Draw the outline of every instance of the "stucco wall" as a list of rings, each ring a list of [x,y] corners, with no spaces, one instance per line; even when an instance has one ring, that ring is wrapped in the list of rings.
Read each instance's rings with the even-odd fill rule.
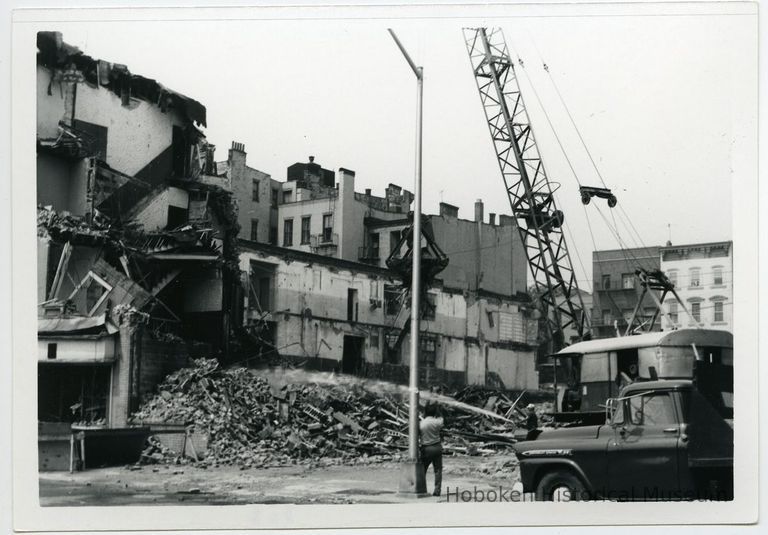
[[[524,352],[498,348],[488,347],[488,372],[496,374],[503,383],[504,387],[508,389],[525,389],[538,388],[535,367],[535,355],[532,351]]]
[[[62,120],[69,124],[71,117],[67,117],[65,106],[67,99],[71,99],[71,95],[66,94],[72,90],[69,84],[63,85],[58,82],[51,82],[52,71],[38,64],[36,73],[37,137],[41,139],[55,139],[58,135],[58,123]],[[51,95],[48,94],[49,84]]]
[[[132,177],[163,151],[171,146],[173,125],[183,126],[183,122],[175,111],[169,110],[164,114],[156,104],[132,98],[129,106],[123,106],[119,96],[104,88],[94,88],[84,83],[77,85],[77,93],[74,118],[108,128],[107,139],[107,163],[113,168]]]
[[[289,248],[308,252],[312,252],[310,244],[301,244],[301,221],[303,217],[310,216],[310,235],[319,236],[323,231],[323,214],[334,214],[333,232],[340,235],[338,217],[340,212],[338,199],[329,197],[324,199],[308,200],[280,205],[278,211],[278,246],[284,246],[284,220],[293,218],[293,245]],[[338,257],[337,253],[329,256]],[[339,243],[342,237],[339,236]],[[335,252],[338,253],[338,247]]]
[[[45,206],[50,205],[57,211],[67,211],[75,215],[84,215],[86,210],[87,164],[86,160],[72,162],[43,153],[37,153],[37,177],[36,181],[37,191],[37,202]]]
[[[514,225],[493,225],[465,220],[447,216],[434,216],[430,218],[436,242],[450,259],[448,266],[439,276],[447,286],[475,290],[479,288],[489,291],[506,295],[511,295],[517,292],[525,292],[527,262]]]
[[[134,219],[137,223],[141,224],[146,231],[153,231],[162,230],[166,228],[168,221],[168,207],[172,206],[184,209],[189,209],[189,196],[188,192],[182,189],[174,187],[168,187],[154,196],[148,204],[141,209]]]

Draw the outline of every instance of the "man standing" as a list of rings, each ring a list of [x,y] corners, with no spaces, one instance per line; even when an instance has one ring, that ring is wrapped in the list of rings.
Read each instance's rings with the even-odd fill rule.
[[[533,440],[540,434],[540,430],[538,430],[538,416],[537,416],[534,404],[529,404],[527,407],[527,412],[526,425],[527,433],[526,440]]]
[[[440,496],[441,492],[442,474],[442,455],[441,432],[444,424],[444,420],[439,414],[438,406],[433,403],[428,403],[424,409],[425,416],[420,423],[421,456],[425,472],[425,479],[430,463],[434,468],[435,479],[433,496]]]

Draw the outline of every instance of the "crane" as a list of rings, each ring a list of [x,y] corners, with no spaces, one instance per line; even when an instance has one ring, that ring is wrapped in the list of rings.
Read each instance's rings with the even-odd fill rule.
[[[534,282],[538,302],[544,312],[552,346],[549,350],[554,353],[566,345],[563,333],[565,328],[572,327],[580,340],[588,337],[589,329],[583,303],[563,231],[564,215],[556,206],[553,186],[548,179],[525,107],[513,65],[501,28],[466,28],[463,32],[472,68],[505,187]]]

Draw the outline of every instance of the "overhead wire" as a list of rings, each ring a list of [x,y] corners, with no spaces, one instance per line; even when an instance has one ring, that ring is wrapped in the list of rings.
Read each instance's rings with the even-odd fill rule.
[[[603,176],[574,118],[572,113],[563,96],[552,74],[548,65],[544,60],[534,38],[528,33],[529,37],[541,63],[568,117],[580,141],[597,176],[604,188],[608,189]],[[633,240],[637,237],[636,245],[639,243],[638,247],[647,248],[639,233],[621,204],[619,204],[619,208],[635,233],[634,236],[628,227],[627,230]],[[616,235],[619,235],[619,228],[612,210],[611,210],[611,217],[613,221]],[[646,268],[642,263],[639,263],[639,267]],[[628,225],[623,222],[626,228]],[[621,213],[618,218],[621,219]]]

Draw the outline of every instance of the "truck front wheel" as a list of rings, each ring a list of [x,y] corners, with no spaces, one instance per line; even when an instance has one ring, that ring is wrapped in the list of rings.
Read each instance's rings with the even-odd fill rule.
[[[555,470],[544,475],[539,482],[536,488],[536,501],[580,501],[588,498],[585,486],[577,476],[571,472],[566,470]]]

